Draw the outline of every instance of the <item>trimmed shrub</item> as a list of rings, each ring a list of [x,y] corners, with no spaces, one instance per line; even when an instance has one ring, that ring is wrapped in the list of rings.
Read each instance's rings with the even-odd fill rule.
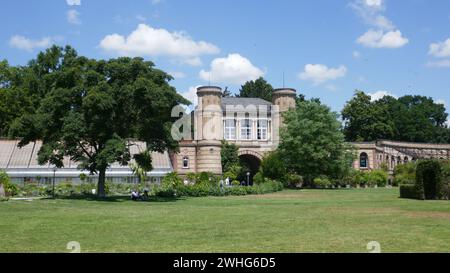
[[[400,198],[415,199],[421,199],[421,196],[417,189],[415,185],[409,184],[402,184],[404,185],[400,185],[399,190],[400,188]]]
[[[441,166],[439,161],[435,160],[425,160],[419,162],[416,169],[416,188],[419,194],[420,199],[433,199],[431,200],[442,198],[442,187]]]

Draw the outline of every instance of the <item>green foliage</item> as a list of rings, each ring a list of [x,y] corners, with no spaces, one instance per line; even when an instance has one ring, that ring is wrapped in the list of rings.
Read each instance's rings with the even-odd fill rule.
[[[171,117],[172,107],[181,104],[190,104],[169,83],[173,78],[164,72],[155,68],[153,63],[140,58],[122,58],[107,60],[95,60],[80,56],[70,47],[63,48],[55,46],[41,53],[25,67],[6,69],[18,79],[6,84],[0,84],[1,88],[13,93],[13,97],[23,94],[30,102],[19,100],[25,106],[23,112],[19,107],[13,109],[18,115],[9,117],[9,136],[21,138],[20,147],[33,141],[42,140],[44,144],[38,153],[38,160],[40,164],[50,163],[63,168],[63,158],[68,157],[81,163],[80,167],[91,172],[99,174],[98,195],[102,197],[105,195],[105,171],[115,161],[125,166],[131,159],[128,139],[135,139],[146,142],[148,151],[176,150],[177,142],[172,139],[170,132],[171,125],[176,118]],[[142,168],[151,169],[151,157],[144,153],[133,158]]]
[[[319,177],[315,178],[313,182],[315,187],[317,188],[324,189],[330,187],[332,184],[328,177],[324,176]]]
[[[249,81],[242,85],[238,97],[256,98],[260,98],[270,102],[272,101],[273,87],[263,78],[261,77],[254,81]]]
[[[400,198],[413,199],[420,199],[422,198],[415,184],[403,184],[399,186],[400,194]]]
[[[240,164],[240,162],[238,153],[238,149],[237,145],[223,141],[222,140],[221,155],[221,159],[222,169],[224,173],[234,170],[231,170]]]
[[[447,161],[441,161],[442,179],[442,183],[445,185],[450,185],[450,161],[446,160]]]
[[[257,172],[253,178],[254,185],[255,183],[256,185],[264,183],[264,177],[261,171]]]
[[[420,199],[433,199],[431,200],[442,198],[442,190],[443,186],[442,184],[441,169],[441,165],[439,161],[435,160],[423,160],[418,163],[416,170],[416,182],[415,186],[419,195]]]
[[[384,187],[387,185],[388,181],[388,173],[382,170],[373,170],[373,171],[366,173],[366,180],[368,185],[371,186],[377,185],[379,187]]]
[[[372,101],[370,96],[361,91],[356,91],[355,96],[347,103],[342,111],[342,118],[345,124],[344,133],[348,141],[373,141],[381,139],[390,139],[400,141],[442,143],[448,143],[450,140],[450,131],[446,126],[447,115],[444,105],[434,102],[432,98],[421,96],[413,96],[409,95],[397,99],[391,96],[387,96],[377,101]]]
[[[163,178],[162,183],[162,187],[168,188],[177,189],[183,186],[183,182],[176,172],[173,172],[168,174]]]
[[[231,185],[234,186],[239,186],[240,184],[240,182],[236,180],[232,181]]]
[[[278,180],[278,181],[283,179],[287,172],[285,165],[285,164],[281,159],[280,153],[277,151],[272,151],[274,152],[267,153],[264,157],[262,161],[261,160],[260,170],[263,176],[263,177],[272,179],[274,180]]]
[[[303,185],[303,177],[297,174],[293,173],[289,173],[287,174],[286,174],[285,178],[283,181],[285,186],[288,187],[301,188]]]
[[[229,166],[227,171],[224,173],[224,177],[227,178],[227,177],[232,180],[236,180],[240,176],[243,171],[243,169],[241,165],[237,164],[232,164],[234,165]]]
[[[3,185],[6,196],[14,196],[18,194],[18,187],[10,181],[10,179],[6,172],[2,171],[0,171],[0,184]]]
[[[311,183],[314,178],[325,175],[331,178],[337,178],[344,177],[350,170],[354,156],[351,148],[344,141],[344,137],[341,131],[341,125],[337,118],[337,114],[333,112],[327,107],[315,101],[306,101],[297,103],[297,108],[287,112],[284,116],[284,121],[285,125],[281,130],[281,142],[279,146],[280,157],[285,163],[289,170],[303,176],[306,182]]]
[[[189,182],[193,184],[196,183],[197,177],[196,173],[192,172],[190,172],[186,174],[186,177]]]
[[[404,184],[414,184],[416,179],[416,171],[417,163],[415,162],[410,162],[406,164],[401,164],[396,166],[394,172],[394,180],[393,182],[394,186],[398,186]]]

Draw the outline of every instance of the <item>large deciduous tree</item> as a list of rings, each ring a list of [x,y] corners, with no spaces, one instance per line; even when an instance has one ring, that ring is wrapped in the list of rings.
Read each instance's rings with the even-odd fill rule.
[[[342,116],[344,123],[344,133],[348,141],[373,141],[383,139],[387,139],[400,141],[444,143],[450,141],[450,132],[446,125],[447,115],[446,110],[443,104],[435,103],[432,98],[421,96],[412,96],[408,95],[397,99],[391,96],[387,96],[375,101],[368,95],[361,91],[357,91],[354,96],[345,106],[342,112]]]
[[[189,104],[168,82],[173,78],[164,72],[155,68],[153,63],[139,58],[119,58],[106,61],[89,59],[79,56],[71,47],[61,48],[55,46],[38,55],[37,59],[29,62],[29,69],[34,72],[29,76],[38,79],[35,92],[40,93],[41,100],[34,113],[25,114],[14,121],[10,131],[12,136],[22,138],[18,146],[23,146],[33,141],[42,140],[44,144],[38,153],[39,164],[50,163],[63,168],[63,159],[67,156],[80,163],[79,167],[98,174],[98,195],[102,198],[105,194],[105,177],[107,168],[116,161],[125,166],[131,161],[130,147],[134,143],[128,139],[135,139],[146,142],[148,150],[136,156],[136,161],[147,169],[151,169],[151,151],[161,152],[167,149],[177,149],[177,143],[170,137],[170,126],[174,120],[171,116],[171,109],[178,104]]]
[[[263,99],[267,101],[272,101],[273,87],[263,78],[261,77],[254,81],[249,81],[242,85],[238,97],[255,98],[259,98]]]
[[[311,183],[313,179],[319,176],[324,175],[334,178],[342,178],[350,168],[352,160],[354,158],[351,147],[344,142],[344,136],[341,130],[341,125],[338,119],[338,115],[330,110],[327,106],[323,105],[316,101],[304,101],[297,103],[297,107],[285,113],[284,118],[285,125],[281,128],[281,139],[279,147],[280,158],[285,161],[288,171],[302,175],[307,182]]]

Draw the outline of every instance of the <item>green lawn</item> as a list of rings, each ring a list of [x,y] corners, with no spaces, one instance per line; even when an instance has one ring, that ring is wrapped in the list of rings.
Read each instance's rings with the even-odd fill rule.
[[[398,199],[398,189],[360,189],[356,190],[316,190],[288,191],[260,196],[192,198],[165,202],[133,202],[121,199],[114,201],[61,200],[9,201],[0,203],[0,252],[68,252],[65,245],[70,241],[79,241],[82,252],[367,252],[366,246],[369,241],[379,241],[383,252],[450,252],[450,201],[419,201]]]

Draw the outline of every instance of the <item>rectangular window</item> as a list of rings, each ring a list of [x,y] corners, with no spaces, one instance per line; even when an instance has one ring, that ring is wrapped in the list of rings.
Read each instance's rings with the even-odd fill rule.
[[[236,121],[233,119],[228,119],[230,120],[225,120],[225,125],[224,136],[225,140],[235,140],[236,138]]]
[[[268,136],[268,120],[258,120],[257,134],[258,140],[267,140]]]
[[[243,119],[241,122],[241,139],[244,140],[251,140],[252,138],[252,123],[250,119]]]

